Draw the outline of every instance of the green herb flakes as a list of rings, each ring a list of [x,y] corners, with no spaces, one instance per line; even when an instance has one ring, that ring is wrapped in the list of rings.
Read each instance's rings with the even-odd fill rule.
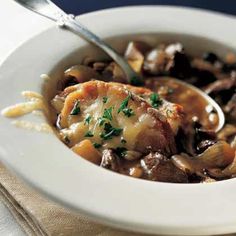
[[[84,123],[85,125],[89,125],[91,121],[92,118],[90,114],[87,114],[85,118]]]
[[[76,101],[70,114],[71,115],[78,115],[80,112],[80,102],[78,101]]]
[[[107,119],[111,121],[112,121],[112,111],[113,107],[111,107],[107,109],[105,108],[103,116],[103,118]]]
[[[129,98],[130,100],[131,96],[130,93],[122,102],[118,110],[118,114],[119,113],[128,106]]]
[[[127,98],[124,99],[120,106],[118,110],[118,114],[119,113],[122,111],[125,116],[130,117],[134,115],[134,113],[132,109],[130,108],[128,108],[128,103],[131,97],[131,95],[130,93],[127,97]]]
[[[152,107],[157,108],[162,105],[163,102],[159,95],[160,94],[154,93],[153,92],[150,96],[150,99]]]
[[[98,147],[99,149],[102,145],[98,143],[93,143],[94,148],[98,149]]]
[[[100,117],[99,116],[98,121],[99,126],[102,126],[106,121],[106,119],[102,117]]]
[[[94,136],[92,132],[90,131],[89,131],[85,133],[84,137],[93,137]]]
[[[103,103],[106,104],[108,99],[108,97],[103,97]]]
[[[110,123],[105,123],[104,128],[104,133],[103,131],[100,135],[100,137],[104,140],[112,139],[113,136],[119,136],[123,130],[122,128],[117,128],[113,127]]]
[[[130,117],[134,115],[134,114],[133,110],[129,108],[127,108],[123,109],[122,113],[123,112],[125,116]]]

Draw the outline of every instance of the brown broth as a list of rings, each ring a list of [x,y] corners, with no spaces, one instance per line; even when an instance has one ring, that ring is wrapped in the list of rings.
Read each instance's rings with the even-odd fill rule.
[[[202,124],[204,128],[214,130],[217,128],[219,121],[218,115],[213,111],[215,110],[208,109],[210,104],[202,97],[195,91],[181,84],[177,83],[173,80],[159,77],[153,80],[153,78],[147,81],[146,86],[153,90],[153,91],[157,92],[168,101],[182,105],[188,121],[194,120],[198,120]]]

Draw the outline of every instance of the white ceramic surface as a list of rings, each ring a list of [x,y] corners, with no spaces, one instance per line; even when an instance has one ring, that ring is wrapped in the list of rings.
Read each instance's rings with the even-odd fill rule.
[[[0,159],[10,167],[28,182],[51,198],[92,219],[109,225],[134,231],[164,234],[195,235],[218,234],[236,232],[236,179],[210,184],[171,184],[151,182],[127,177],[100,168],[76,156],[52,134],[40,133],[17,128],[12,125],[10,119],[0,117]],[[236,48],[236,32],[231,31],[236,26],[236,22],[234,18],[198,10],[152,6],[150,7],[141,7],[121,8],[96,12],[84,15],[80,17],[81,22],[103,38],[124,34],[157,32],[162,33],[171,32],[179,34],[185,33],[212,39]],[[0,109],[23,100],[19,93],[24,90],[31,90],[41,92],[43,80],[38,77],[43,73],[51,73],[61,60],[86,44],[83,40],[68,32],[53,27],[25,43],[10,55],[0,68],[0,96],[1,102]],[[36,121],[35,116],[28,116],[28,120]],[[38,122],[42,118],[37,118]]]
[[[23,8],[15,2],[11,0],[0,1],[0,26],[1,30],[0,49],[0,61],[2,62],[10,52],[16,48],[20,44],[24,41],[28,39],[49,27],[54,23],[49,20],[45,19]],[[24,236],[26,235],[18,224],[14,219],[8,209],[7,209],[0,200],[0,235],[7,236],[9,235],[14,236]],[[9,20],[9,15],[14,16]],[[20,27],[15,27],[18,26],[20,25]]]

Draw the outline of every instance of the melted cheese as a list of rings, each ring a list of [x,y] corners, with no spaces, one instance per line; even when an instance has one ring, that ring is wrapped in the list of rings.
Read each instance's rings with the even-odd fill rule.
[[[68,94],[63,93],[61,94],[65,99],[59,118],[59,124],[62,128],[60,131],[62,137],[69,146],[73,146],[85,139],[89,139],[93,143],[101,144],[103,148],[112,148],[123,147],[129,150],[141,152],[146,152],[148,148],[154,151],[163,150],[171,153],[174,149],[174,137],[170,127],[165,116],[152,108],[148,102],[136,95],[130,93],[122,84],[114,83],[108,83],[100,81],[88,81],[90,82],[81,83],[77,90],[73,90]],[[124,108],[131,109],[134,115],[128,116]],[[112,118],[106,115],[105,108],[112,112]],[[88,115],[92,118],[88,124],[85,122]],[[103,125],[99,124],[100,119],[104,120]],[[107,102],[103,102],[103,97],[107,97]],[[110,125],[111,131],[107,130],[108,124]],[[105,139],[103,135],[109,135]],[[121,106],[122,110],[118,111]],[[127,105],[124,101],[128,101]],[[127,142],[122,142],[123,139]]]
[[[30,113],[36,110],[42,110],[47,111],[42,95],[39,94],[35,92],[29,91],[23,91],[22,94],[28,101],[23,103],[20,103],[7,107],[1,111],[1,114],[4,116],[11,118],[22,116],[26,114]]]
[[[30,101],[28,102],[16,104],[12,106],[10,106],[2,110],[2,115],[3,115],[7,117],[12,118],[22,116],[26,114],[30,113],[35,110],[42,109],[43,106],[42,101]]]
[[[25,98],[30,100],[39,99],[43,100],[43,96],[41,94],[31,91],[24,91],[21,93],[24,98],[25,96]]]
[[[32,91],[24,91],[21,93],[23,97],[27,99],[28,101],[21,103],[20,103],[7,107],[1,111],[1,114],[6,117],[10,118],[14,118],[25,115],[29,113],[35,114],[36,115],[41,116],[43,115],[42,111],[47,112],[48,112],[42,95]],[[26,129],[31,130],[39,131],[40,132],[50,133],[53,131],[52,130],[51,126],[45,123],[43,123],[39,124],[23,120],[16,120],[11,123],[17,127]]]
[[[128,147],[132,150],[134,143],[133,141],[138,133],[138,129],[133,129],[133,125],[132,118],[127,118],[121,113],[117,116],[117,111],[120,105],[120,101],[116,104],[112,98],[108,100],[106,104],[103,103],[103,99],[99,96],[94,102],[88,105],[86,104],[82,113],[78,116],[67,116],[69,127],[61,130],[62,134],[67,136],[70,140],[70,145],[74,145],[78,143],[84,139],[85,134],[90,130],[94,136],[89,138],[92,142],[99,143],[103,141],[100,136],[103,131],[104,126],[99,126],[99,119],[103,116],[105,108],[107,109],[113,106],[112,115],[112,121],[105,121],[110,122],[113,127],[119,128],[123,128],[123,135],[117,137],[113,135],[112,139],[105,140],[103,147],[106,148],[115,148],[119,146],[122,146],[121,141],[121,136],[125,139],[128,138],[126,146],[130,146]],[[84,120],[88,114],[92,117],[89,124],[84,124]],[[133,140],[129,142],[128,140]]]
[[[16,120],[11,123],[17,127],[26,129],[31,130],[37,131],[39,132],[52,133],[52,129],[51,126],[45,123],[43,123],[39,124],[23,120]]]

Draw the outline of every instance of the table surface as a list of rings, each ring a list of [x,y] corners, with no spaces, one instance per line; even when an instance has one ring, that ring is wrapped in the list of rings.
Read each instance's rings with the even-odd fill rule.
[[[0,3],[0,26],[1,30],[0,47],[0,61],[3,61],[9,53],[13,50],[20,44],[26,40],[52,24],[49,20],[43,18],[22,8],[12,0],[2,0]],[[70,1],[66,0],[55,0],[59,5],[69,13],[78,14],[94,10],[118,6],[133,5],[155,4],[168,5],[195,6],[194,7],[216,10],[236,15],[236,0],[228,0],[226,1],[218,0],[151,0],[101,0],[97,1],[91,0]],[[23,236],[24,234],[5,206],[0,201],[0,235]],[[9,18],[10,15],[15,17]]]

